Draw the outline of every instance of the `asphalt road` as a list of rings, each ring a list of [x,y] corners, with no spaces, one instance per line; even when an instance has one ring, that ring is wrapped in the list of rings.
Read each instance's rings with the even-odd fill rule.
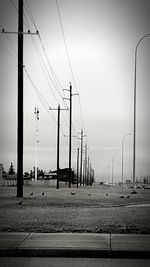
[[[148,259],[113,259],[93,258],[87,258],[89,259],[83,258],[39,258],[35,257],[23,258],[13,257],[5,258],[1,257],[0,260],[0,266],[3,267],[42,267],[80,267],[78,266],[85,267],[149,267],[150,265],[150,260]]]

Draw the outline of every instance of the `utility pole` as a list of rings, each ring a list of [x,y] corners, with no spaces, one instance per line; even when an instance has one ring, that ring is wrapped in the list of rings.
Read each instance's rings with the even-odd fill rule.
[[[57,189],[59,189],[59,178],[60,174],[59,165],[59,151],[60,137],[60,105],[58,105],[58,124],[57,128],[58,126],[57,131]]]
[[[79,180],[78,182],[79,174],[79,148],[77,148],[77,187],[78,189],[78,184]]]
[[[70,81],[69,85],[69,89],[64,89],[62,90],[69,91],[70,95],[70,97],[68,98],[64,98],[62,99],[66,99],[70,101],[70,116],[69,131],[69,188],[71,188],[72,176],[71,158],[72,144],[72,96],[77,95],[79,94],[72,94],[72,85]]]
[[[88,160],[87,173],[87,185],[89,185],[89,180],[90,172],[90,168],[89,157],[88,155]]]
[[[90,185],[92,185],[92,167],[90,162]]]
[[[87,186],[87,144],[85,144],[85,183]]]
[[[82,183],[82,159],[83,145],[83,131],[81,128],[81,149],[80,162],[80,187]]]
[[[71,137],[72,133],[72,86],[70,81],[70,120],[69,135],[69,188],[71,188],[72,177],[71,162],[71,157],[72,141]]]
[[[82,160],[83,152],[83,138],[87,136],[88,135],[83,135],[83,131],[81,128],[81,132],[78,133],[82,136],[79,138],[77,138],[81,140],[81,148],[80,163],[80,187],[82,183],[82,173],[83,165],[82,167],[83,163],[83,158]]]
[[[52,110],[56,110],[58,111],[58,115],[57,130],[57,180],[56,189],[59,189],[60,171],[59,162],[59,156],[60,152],[59,154],[60,148],[60,110],[69,110],[67,109],[60,109],[60,105],[59,104],[57,109],[51,108],[49,109]]]
[[[38,137],[38,128],[39,114],[39,110],[36,106],[34,111],[35,117],[35,147],[36,145],[35,152],[35,182],[37,182],[37,175],[38,177],[37,172],[38,174],[37,169],[38,165],[37,161],[37,157],[38,143],[39,142]]]
[[[24,68],[23,61],[23,35],[26,34],[30,35],[31,34],[39,34],[38,31],[35,33],[31,33],[28,29],[28,32],[23,32],[23,0],[18,0],[18,31],[16,32],[8,32],[4,30],[6,29],[2,29],[2,33],[9,34],[13,34],[18,35],[18,97],[17,116],[17,197],[23,197],[23,66]]]
[[[23,0],[18,0],[18,126],[17,145],[17,197],[23,197]]]

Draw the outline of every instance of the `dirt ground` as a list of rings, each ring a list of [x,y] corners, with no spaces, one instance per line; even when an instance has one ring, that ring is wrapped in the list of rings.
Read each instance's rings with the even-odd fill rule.
[[[24,197],[18,199],[16,196],[16,187],[0,187],[0,231],[14,231],[37,232],[74,232],[125,233],[150,233],[150,190],[138,189],[136,194],[131,194],[132,188],[124,188],[117,186],[94,186],[74,188],[65,188],[65,187],[58,189],[47,187],[29,186],[24,188]],[[145,205],[137,205],[138,203]]]

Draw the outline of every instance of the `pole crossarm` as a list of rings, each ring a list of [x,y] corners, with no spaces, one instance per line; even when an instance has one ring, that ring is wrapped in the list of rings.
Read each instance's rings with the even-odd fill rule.
[[[78,136],[75,135],[70,136],[74,138]],[[64,133],[64,137],[69,137],[69,135],[65,135]]]
[[[68,89],[61,89],[64,91],[71,91]]]
[[[73,93],[72,96],[74,96],[78,95],[79,97],[79,93]]]
[[[70,102],[70,98],[63,97],[62,99],[65,100],[69,100]]]
[[[30,32],[30,30],[26,31],[28,32],[24,32],[20,31],[16,32],[5,31],[5,29],[2,29],[1,33],[4,34],[9,34],[22,35],[39,35],[39,32],[38,31],[34,32]]]
[[[49,108],[49,110],[56,110],[57,112],[58,108]],[[68,108],[64,109],[66,108],[61,108],[58,110],[68,110]]]

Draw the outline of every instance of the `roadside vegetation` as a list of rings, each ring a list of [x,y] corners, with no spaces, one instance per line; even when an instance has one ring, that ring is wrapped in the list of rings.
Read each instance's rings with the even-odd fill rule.
[[[82,187],[78,189],[74,187],[70,188],[70,189],[64,186],[58,189],[47,187],[29,186],[24,188],[24,197],[18,199],[16,196],[16,187],[10,187],[8,188],[0,187],[0,231],[14,231],[37,232],[77,232],[114,233],[150,233],[150,190],[141,188],[137,189],[137,194],[131,194],[132,188],[123,188],[119,186],[104,186]]]

